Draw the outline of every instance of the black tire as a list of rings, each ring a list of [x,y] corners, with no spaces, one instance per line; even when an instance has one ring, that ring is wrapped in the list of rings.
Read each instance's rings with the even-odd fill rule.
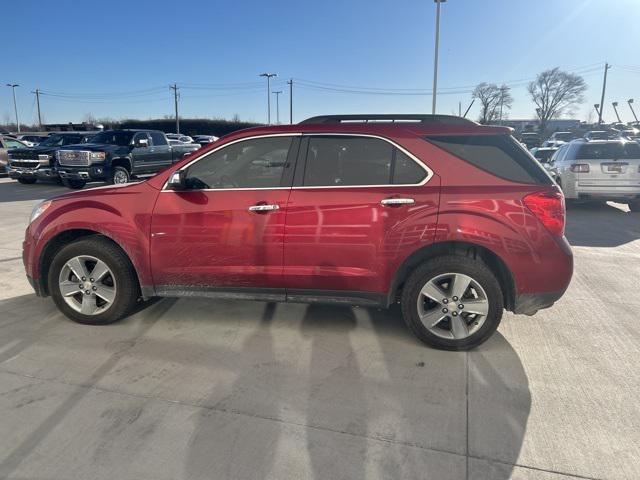
[[[401,301],[403,317],[410,330],[422,341],[428,345],[439,349],[460,351],[474,348],[486,341],[498,328],[503,314],[504,304],[502,291],[499,283],[494,274],[484,262],[467,257],[448,255],[434,258],[420,265],[411,273],[404,286]],[[482,326],[475,332],[463,339],[442,338],[428,330],[422,323],[418,314],[418,297],[424,285],[430,280],[445,273],[459,273],[469,276],[483,288],[486,294],[489,306],[488,313]]]
[[[640,212],[640,200],[634,200],[636,201],[632,201],[628,202],[628,206],[630,211],[633,212]]]
[[[125,167],[117,166],[112,168],[111,174],[109,178],[109,184],[120,184],[129,183],[131,178],[129,171]],[[121,181],[124,177],[125,181]]]
[[[62,184],[68,188],[73,189],[82,189],[86,185],[86,181],[82,180],[66,179],[62,179]]]
[[[113,323],[128,315],[133,310],[140,295],[140,290],[135,270],[126,254],[115,244],[104,237],[95,235],[78,240],[62,248],[55,256],[49,269],[48,280],[49,291],[57,307],[69,318],[78,323],[92,325],[105,325]],[[112,272],[115,281],[116,289],[115,299],[106,311],[93,315],[85,315],[75,310],[66,303],[60,291],[59,280],[60,273],[65,264],[71,259],[83,255],[92,256],[104,262]]]
[[[19,178],[17,179],[19,183],[27,185],[28,184],[35,184],[37,181],[37,179],[33,178]]]

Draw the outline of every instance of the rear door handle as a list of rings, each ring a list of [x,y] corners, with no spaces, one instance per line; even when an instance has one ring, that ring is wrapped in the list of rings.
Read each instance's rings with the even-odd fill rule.
[[[252,212],[265,212],[279,210],[279,205],[275,204],[259,204],[261,205],[256,205],[250,206],[248,210]]]
[[[380,204],[384,206],[393,206],[410,205],[415,203],[415,200],[412,198],[387,198],[389,199],[384,199],[380,201]]]

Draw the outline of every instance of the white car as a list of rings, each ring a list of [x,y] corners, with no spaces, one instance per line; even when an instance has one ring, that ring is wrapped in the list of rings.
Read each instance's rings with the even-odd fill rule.
[[[562,189],[567,200],[592,199],[610,200],[628,204],[631,211],[640,212],[640,144],[622,139],[614,140],[594,140],[590,141],[579,139],[561,146],[551,159],[555,178]]]
[[[554,132],[542,145],[542,147],[559,147],[564,144],[571,141],[576,136],[570,132]]]

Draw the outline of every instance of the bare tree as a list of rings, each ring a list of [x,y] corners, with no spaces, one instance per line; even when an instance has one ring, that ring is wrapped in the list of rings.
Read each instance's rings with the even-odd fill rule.
[[[566,112],[572,112],[577,104],[581,103],[585,100],[583,95],[587,87],[582,77],[578,75],[562,71],[557,67],[538,74],[536,79],[529,84],[527,89],[536,107],[536,111],[540,122],[540,131],[545,132],[549,120],[559,116]]]
[[[487,124],[495,122],[498,118],[502,119],[504,111],[510,109],[513,103],[513,99],[510,93],[510,89],[506,84],[499,87],[496,84],[483,82],[476,86],[472,94],[472,98],[477,99],[480,103],[481,107],[481,111],[479,119],[480,123]]]

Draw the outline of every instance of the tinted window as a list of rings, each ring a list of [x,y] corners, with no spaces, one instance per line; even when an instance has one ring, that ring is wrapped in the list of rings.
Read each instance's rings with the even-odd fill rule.
[[[435,136],[427,137],[427,140],[446,151],[494,175],[514,182],[525,183],[551,184],[552,181],[539,164],[519,144],[513,137],[506,135],[480,135],[470,136]]]
[[[582,159],[617,159],[640,158],[640,145],[634,142],[629,142],[624,144],[620,143],[586,144],[581,144],[578,149],[574,158],[579,160]]]
[[[63,138],[62,145],[69,145],[81,143],[83,138],[81,135],[64,135]]]
[[[153,131],[150,134],[152,140],[152,144],[156,146],[168,145],[166,138],[161,132]]]
[[[268,188],[279,187],[290,146],[292,141],[291,137],[271,137],[238,142],[208,155],[189,167],[186,174],[186,183],[189,188],[214,188],[218,189],[235,188]]]
[[[418,184],[426,177],[427,172],[412,159],[401,151],[396,149],[395,163],[393,170],[393,184]]]
[[[123,131],[106,131],[98,134],[92,139],[92,143],[101,144],[109,144],[121,146],[128,146],[130,143],[133,136],[133,132]]]
[[[385,185],[390,183],[391,166],[393,155],[393,146],[385,141],[373,138],[340,136],[330,137],[311,136],[309,140],[304,178],[304,186],[338,186],[361,185]]]

